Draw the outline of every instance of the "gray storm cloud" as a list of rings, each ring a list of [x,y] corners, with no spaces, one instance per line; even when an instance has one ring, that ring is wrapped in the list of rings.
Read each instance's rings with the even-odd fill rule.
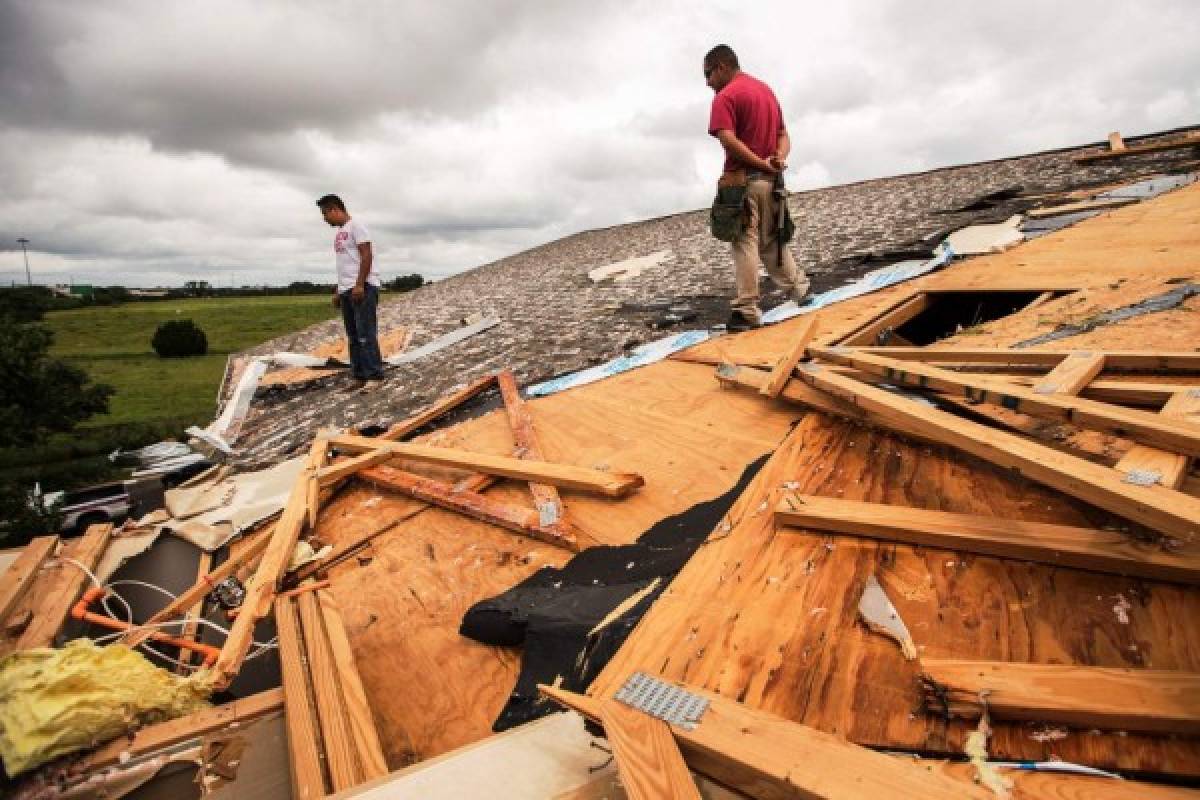
[[[984,4],[863,0],[839,4],[493,2],[20,2],[0,2],[0,280],[23,279],[15,237],[30,237],[40,278],[157,286],[196,278],[251,283],[328,278],[328,234],[312,205],[316,195],[336,190],[375,231],[384,271],[442,277],[577,230],[702,207],[721,160],[717,145],[704,133],[710,94],[699,73],[702,54],[720,40],[736,47],[746,68],[776,87],[795,142],[791,186],[810,187],[1097,140],[1115,128],[1130,134],[1194,123],[1200,106],[1200,8],[1188,0]]]

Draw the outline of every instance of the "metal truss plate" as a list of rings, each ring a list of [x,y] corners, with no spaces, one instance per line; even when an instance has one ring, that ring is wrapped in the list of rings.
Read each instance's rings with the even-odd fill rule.
[[[1123,481],[1126,483],[1141,486],[1150,486],[1154,485],[1160,481],[1162,477],[1162,472],[1152,469],[1132,469],[1125,473]]]
[[[707,698],[640,672],[632,674],[614,696],[615,699],[630,707],[685,730],[694,730],[710,704]]]

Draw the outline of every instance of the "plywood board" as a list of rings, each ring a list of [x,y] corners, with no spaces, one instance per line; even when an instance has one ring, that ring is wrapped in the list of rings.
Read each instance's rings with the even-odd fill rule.
[[[519,651],[482,646],[457,635],[462,615],[473,603],[504,591],[544,565],[559,566],[570,556],[561,550],[441,509],[430,509],[379,536],[360,553],[330,571],[332,585],[390,767],[396,769],[483,738],[506,701],[519,669]],[[616,471],[633,471],[655,476],[644,488],[619,501],[564,490],[562,495],[581,541],[627,544],[659,520],[729,491],[749,463],[776,447],[803,410],[782,403],[765,407],[761,397],[722,389],[706,365],[665,362],[527,404],[537,423],[539,444],[546,459]],[[412,500],[364,485],[351,485],[322,510],[318,528],[322,539],[336,546],[402,515]],[[428,443],[500,454],[511,452],[513,438],[503,410],[424,437]],[[487,491],[489,496],[510,504],[529,503],[526,485],[507,481]]]
[[[611,693],[633,670],[653,671],[866,745],[950,754],[961,753],[968,727],[909,713],[921,704],[917,670],[891,641],[868,633],[857,622],[857,603],[869,574],[877,575],[924,656],[1194,670],[1200,662],[1200,630],[1189,622],[1200,609],[1200,592],[1186,588],[900,544],[884,544],[842,535],[776,531],[770,510],[787,491],[916,507],[1084,526],[1101,526],[1110,522],[1102,513],[943,449],[906,443],[897,437],[814,414],[803,420],[731,511],[733,530],[712,536],[664,593],[589,691],[597,696]],[[1018,723],[998,723],[988,751],[996,758],[1044,760],[1050,756],[1101,766],[1200,776],[1200,741],[1131,734],[1127,736],[1071,734],[1058,741],[1039,741],[1036,730]]]

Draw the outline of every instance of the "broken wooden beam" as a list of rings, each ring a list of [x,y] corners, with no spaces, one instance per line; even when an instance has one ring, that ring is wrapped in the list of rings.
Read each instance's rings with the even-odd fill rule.
[[[337,671],[324,629],[324,624],[314,593],[310,592],[285,600],[295,603],[300,621],[307,674],[316,708],[318,725],[332,792],[341,792],[361,783],[361,774],[350,730],[350,724],[345,705],[342,701]]]
[[[923,440],[953,447],[1002,468],[1011,470],[1084,501],[1177,538],[1185,550],[1194,547],[1200,527],[1200,499],[1160,486],[1142,486],[1126,483],[1115,470],[1060,452],[1017,435],[995,430],[838,374],[820,365],[807,364],[798,371],[799,380],[856,407],[867,420]]]
[[[1140,542],[1121,532],[960,513],[954,513],[806,495],[784,495],[775,512],[777,521],[788,526],[1005,558],[1010,558],[1114,574],[1200,586],[1200,556],[1174,553],[1154,544]]]
[[[1159,483],[1171,489],[1177,489],[1181,487],[1187,474],[1189,459],[1181,454],[1165,451],[1136,443],[1118,462],[1114,468],[1125,475],[1127,480],[1146,480]],[[1159,413],[1164,419],[1194,422],[1200,418],[1200,389],[1187,389],[1173,394]]]
[[[920,662],[929,710],[976,718],[985,710],[991,717],[1021,721],[1056,722],[1083,729],[1100,729],[1195,735],[1200,733],[1200,674],[1183,671],[923,658]]]
[[[269,611],[279,584],[290,562],[297,542],[308,520],[310,478],[324,465],[328,450],[328,441],[320,435],[314,440],[305,465],[293,484],[293,490],[274,528],[257,569],[247,587],[244,601],[222,648],[221,655],[213,669],[214,687],[218,690],[226,689],[240,669],[251,644],[255,625]]]
[[[111,741],[83,756],[82,760],[70,766],[71,773],[82,773],[107,768],[153,752],[216,732],[235,724],[240,725],[282,709],[284,705],[284,689],[273,688],[225,704],[204,709],[182,717],[144,727],[131,734]]]
[[[462,389],[438,400],[402,421],[392,426],[378,438],[392,441],[401,439],[435,420],[491,387],[496,380],[495,374],[488,374],[472,382]]]
[[[468,470],[520,480],[547,483],[558,487],[599,494],[611,497],[624,497],[645,483],[640,475],[629,473],[605,472],[589,468],[535,461],[527,461],[506,456],[492,455],[412,443],[382,442],[376,439],[350,435],[341,435],[330,437],[330,444],[350,451],[386,453],[409,460]]]
[[[1087,152],[1076,156],[1074,160],[1079,163],[1087,163],[1112,159],[1133,155],[1158,152],[1195,147],[1200,147],[1200,132],[1187,132],[1182,138],[1173,138],[1166,141],[1133,145],[1126,145],[1120,149],[1112,148],[1110,138],[1110,149]]]
[[[1055,367],[1070,354],[1070,350],[1047,350],[996,348],[904,347],[868,347],[854,348],[856,352],[889,357],[896,360],[921,362],[929,364],[978,364],[1020,366]],[[1106,350],[1100,351],[1105,357],[1105,369],[1160,373],[1179,372],[1200,373],[1200,351],[1127,351]]]
[[[519,392],[513,373],[506,369],[497,374],[497,380],[506,410],[515,446],[514,453],[518,458],[537,461],[544,460],[534,429],[531,415]],[[544,527],[559,529],[563,535],[572,538],[569,525],[566,520],[564,506],[555,486],[531,480],[528,485],[539,516],[539,523]]]
[[[764,395],[771,398],[776,398],[790,379],[795,367],[806,355],[807,347],[817,332],[818,318],[817,313],[810,313],[803,321],[790,348],[779,360],[775,365],[760,391]]]
[[[1032,390],[1039,394],[1054,394],[1077,395],[1103,370],[1105,359],[1103,354],[1090,351],[1073,351],[1033,386]]]
[[[345,560],[364,548],[377,537],[397,527],[401,523],[434,506],[421,502],[380,526],[344,542],[339,542],[328,555],[318,561],[311,562],[300,567],[289,577],[289,582],[294,583],[322,573]],[[481,492],[498,480],[495,476],[481,475],[473,475],[455,484],[455,489],[477,492]],[[370,468],[362,471],[359,476],[368,482],[387,477],[387,472],[376,472],[376,468]]]
[[[33,617],[16,644],[16,650],[51,646],[90,579],[89,574],[84,570],[94,570],[109,543],[113,526],[110,522],[90,526],[83,536],[64,546],[58,556],[58,573],[50,590],[45,593],[39,606],[33,610]]]
[[[1157,415],[1065,394],[1042,394],[1015,384],[978,375],[960,373],[921,363],[907,362],[841,347],[811,347],[809,352],[827,362],[846,365],[879,376],[897,385],[960,393],[971,403],[990,402],[1011,410],[1132,438],[1154,446],[1189,455],[1200,455],[1200,425],[1173,420],[1165,420]]]
[[[692,730],[670,724],[670,730],[689,768],[718,782],[756,798],[861,798],[910,797],[926,800],[975,798],[982,800],[993,797],[989,790],[925,767],[910,759],[898,759],[855,745],[833,735],[749,707],[723,697],[683,685],[686,691],[706,697],[710,704]],[[538,690],[548,698],[602,724],[605,701],[542,684]]]
[[[610,698],[601,704],[601,723],[612,750],[622,785],[629,800],[700,800],[701,796],[683,758],[667,723]]]
[[[38,576],[44,563],[53,555],[59,543],[59,537],[51,535],[33,538],[25,547],[0,578],[0,623],[7,621],[18,602],[30,588]]]
[[[777,397],[799,405],[859,420],[865,420],[864,416],[855,406],[825,392],[811,388],[799,380],[791,379],[783,388]],[[723,386],[741,388],[761,392],[769,373],[760,369],[723,363],[719,365],[716,371],[716,378]]]
[[[580,546],[575,537],[557,525],[543,525],[538,511],[509,505],[492,499],[482,494],[390,467],[379,467],[372,471],[372,482],[385,488],[401,492],[411,497],[547,543],[564,548],[572,552],[579,552]]]

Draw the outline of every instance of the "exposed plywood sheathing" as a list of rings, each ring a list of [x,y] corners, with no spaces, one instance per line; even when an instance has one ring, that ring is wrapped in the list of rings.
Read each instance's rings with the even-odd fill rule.
[[[922,657],[1199,671],[1200,631],[1191,622],[1200,610],[1200,592],[1192,588],[903,543],[886,543],[842,534],[796,531],[780,536],[763,504],[773,509],[785,490],[833,498],[1085,528],[1106,528],[1120,522],[1102,511],[975,458],[813,413],[802,421],[731,511],[732,529],[711,537],[653,606],[588,693],[607,697],[632,670],[654,671],[867,746],[960,754],[968,726],[910,712],[921,704],[917,670],[889,643],[855,625],[855,606],[868,575],[876,574],[917,642]],[[971,349],[988,354],[978,360],[995,364],[1037,360],[1048,370],[1073,349],[1105,351],[1107,369],[1141,368],[1154,372],[1197,368],[1194,315],[1184,308],[1108,326],[1062,341],[1057,351],[1036,348],[1000,353],[1000,348],[1045,329],[1040,319],[1075,308],[1082,315],[1162,292],[1165,281],[1193,275],[1200,256],[1200,189],[1191,186],[1144,203],[1122,208],[999,254],[969,260],[908,285],[824,309],[815,342],[832,343],[920,289],[1080,289],[1078,293],[989,324],[981,335],[954,337],[918,353]],[[1051,743],[1039,741],[1024,724],[997,721],[988,748],[993,759],[1058,758],[1101,767],[1200,776],[1200,744],[1195,738],[1073,733]],[[796,321],[700,345],[690,356],[770,366],[795,339]],[[820,397],[826,408],[861,420],[873,413],[849,397],[835,398],[793,379],[780,397]],[[1120,478],[1110,469],[1073,458],[1063,469],[1077,485],[1090,485],[1094,472],[1075,469],[1077,462]],[[931,410],[914,404],[907,436],[928,433]],[[1132,363],[1119,352],[1138,349],[1178,354]],[[1176,516],[1175,534],[1190,534],[1188,520]],[[745,379],[748,388],[759,388],[766,372]],[[1035,460],[1058,459],[1061,453],[1038,451]]]
[[[458,635],[461,616],[473,603],[504,591],[545,565],[562,566],[570,553],[447,511],[429,508],[378,535],[356,556],[329,570],[367,695],[376,715],[389,766],[395,769],[489,736],[493,721],[506,701],[519,669],[519,651],[481,646]],[[762,399],[723,390],[712,380],[710,367],[673,362],[663,363],[530,403],[545,459],[655,476],[646,487],[619,501],[565,490],[562,495],[581,540],[625,545],[661,519],[727,492],[749,462],[776,447],[802,410],[792,407],[764,408]],[[336,546],[357,540],[424,504],[364,485],[351,485],[323,509],[319,525],[320,537]],[[497,411],[427,437],[441,446],[493,453],[511,452],[513,439],[505,412]],[[529,504],[528,489],[521,483],[505,482],[488,491],[488,496],[513,505]],[[438,478],[452,481],[462,472]]]

